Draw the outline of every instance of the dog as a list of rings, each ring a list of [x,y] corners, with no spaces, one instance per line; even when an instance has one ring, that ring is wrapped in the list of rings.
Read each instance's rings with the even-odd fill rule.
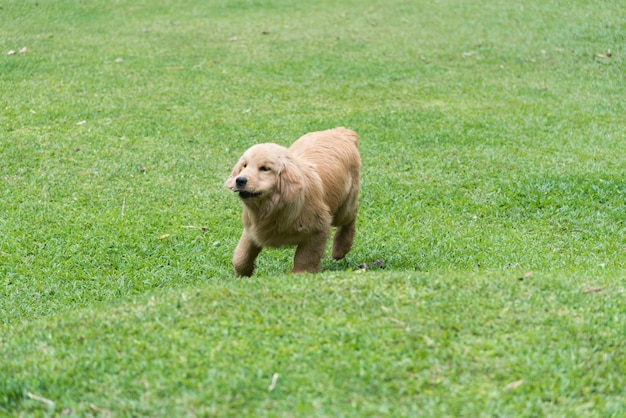
[[[341,127],[333,129],[309,133],[298,139],[288,148],[272,143],[257,144],[248,149],[237,162],[225,183],[226,188],[236,192],[243,203],[243,232],[234,253],[232,261],[236,276],[251,276],[255,267],[255,260],[263,248],[270,247],[296,246],[292,273],[318,273],[321,269],[321,263],[332,226],[336,227],[331,255],[337,260],[343,259],[351,249],[356,228],[361,161],[358,149],[358,136],[354,131]]]

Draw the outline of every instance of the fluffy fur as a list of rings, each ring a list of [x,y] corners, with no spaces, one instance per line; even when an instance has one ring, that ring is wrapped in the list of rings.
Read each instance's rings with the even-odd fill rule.
[[[293,143],[289,149],[270,143],[254,145],[246,151],[236,164],[225,184],[228,189],[238,193],[243,203],[243,232],[234,253],[233,266],[237,276],[249,276],[253,273],[255,259],[264,247],[296,246],[292,273],[319,272],[331,226],[336,226],[332,254],[335,259],[342,259],[350,250],[352,246],[358,207],[360,157],[358,150],[358,135],[352,131],[341,127],[334,129],[306,134]]]

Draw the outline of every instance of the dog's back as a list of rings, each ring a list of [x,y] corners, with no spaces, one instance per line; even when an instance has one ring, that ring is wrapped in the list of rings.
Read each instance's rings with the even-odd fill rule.
[[[343,225],[353,221],[356,214],[358,193],[360,184],[359,176],[360,160],[358,149],[358,135],[353,131],[342,127],[306,134],[293,143],[289,150],[295,158],[313,165],[320,177],[324,188],[325,200],[333,215],[333,225]]]

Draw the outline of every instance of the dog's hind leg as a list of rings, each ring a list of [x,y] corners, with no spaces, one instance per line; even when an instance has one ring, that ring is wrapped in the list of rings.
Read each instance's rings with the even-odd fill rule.
[[[348,225],[338,226],[335,233],[333,243],[332,255],[335,260],[343,259],[346,255],[351,249],[356,228],[356,220],[351,221]]]
[[[296,251],[294,258],[294,265],[292,273],[318,273],[321,269],[321,261],[324,255],[327,239],[328,241],[328,230],[314,235],[308,240],[298,245]]]
[[[245,231],[244,231],[235,250],[232,262],[236,275],[237,276],[251,276],[254,270],[254,263],[256,258],[263,248],[258,246],[250,239]]]

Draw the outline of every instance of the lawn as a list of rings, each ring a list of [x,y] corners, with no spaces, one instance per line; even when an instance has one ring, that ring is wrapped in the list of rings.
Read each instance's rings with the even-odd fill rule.
[[[0,416],[347,416],[529,416],[626,416],[626,48],[626,4],[617,0],[491,1],[266,1],[245,0],[63,1],[7,0],[0,9]],[[323,260],[323,274],[289,275],[293,248],[264,251],[253,278],[236,279],[229,262],[241,230],[240,201],[222,186],[238,156],[253,143],[272,142],[287,145],[306,132],[343,125],[359,133],[363,166],[359,217],[354,248],[345,261]],[[359,264],[384,259],[385,268],[358,272]]]

